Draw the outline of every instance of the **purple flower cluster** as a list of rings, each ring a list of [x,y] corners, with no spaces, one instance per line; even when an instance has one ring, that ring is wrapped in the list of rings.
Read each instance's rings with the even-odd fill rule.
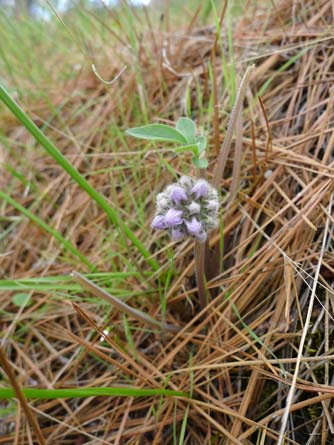
[[[152,223],[152,227],[156,229],[169,231],[173,240],[178,241],[189,235],[202,242],[206,240],[209,232],[218,226],[218,217],[219,203],[217,191],[206,180],[202,179],[197,180],[183,175],[177,183],[168,186],[163,192],[158,194],[156,199],[157,211]]]

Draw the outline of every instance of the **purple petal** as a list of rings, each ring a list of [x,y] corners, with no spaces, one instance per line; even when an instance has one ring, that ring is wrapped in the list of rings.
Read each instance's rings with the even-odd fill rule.
[[[190,234],[196,236],[198,236],[202,230],[202,224],[196,218],[192,218],[191,222],[187,221],[185,221],[186,226],[189,233]]]
[[[191,190],[191,193],[195,194],[196,198],[205,197],[207,196],[209,190],[209,186],[207,182],[206,181],[202,179],[197,181]]]
[[[171,237],[173,241],[178,241],[182,240],[185,236],[185,233],[183,231],[176,228],[173,228],[171,233]]]
[[[156,215],[151,224],[152,228],[158,229],[161,230],[166,228],[165,220],[164,222],[165,217],[161,215]]]
[[[187,201],[188,198],[186,193],[184,189],[183,188],[179,186],[174,186],[170,194],[171,201],[172,200],[173,200],[175,204],[180,205],[180,202],[183,201]]]
[[[183,223],[183,219],[181,218],[183,213],[181,210],[177,210],[173,208],[170,208],[164,217],[164,222],[167,227],[171,228],[175,226],[179,225]]]

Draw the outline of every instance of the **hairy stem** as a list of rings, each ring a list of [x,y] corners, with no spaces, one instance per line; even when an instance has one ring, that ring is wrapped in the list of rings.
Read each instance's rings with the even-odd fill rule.
[[[207,295],[206,281],[205,274],[205,266],[204,268],[205,260],[205,248],[206,244],[196,241],[195,244],[195,266],[196,280],[197,284],[200,303],[202,309],[205,308],[208,302]]]

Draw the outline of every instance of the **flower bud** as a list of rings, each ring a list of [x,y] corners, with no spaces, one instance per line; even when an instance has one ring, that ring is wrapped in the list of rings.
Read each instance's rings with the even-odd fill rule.
[[[183,188],[179,186],[174,186],[170,193],[170,198],[175,204],[180,205],[181,201],[187,201],[188,199],[188,198],[187,194]]]
[[[179,229],[180,228],[173,228],[171,232],[171,237],[173,241],[181,241],[185,236],[186,235],[184,231]]]
[[[209,188],[209,184],[204,180],[202,179],[197,181],[191,190],[191,193],[195,194],[196,198],[205,197],[208,195]]]
[[[179,225],[183,223],[183,221],[181,217],[183,213],[181,210],[177,210],[173,208],[172,208],[170,209],[169,209],[164,217],[164,222],[167,228],[168,227],[173,227]]]
[[[165,229],[166,227],[164,220],[164,216],[160,215],[156,215],[151,224],[152,227],[156,229]]]

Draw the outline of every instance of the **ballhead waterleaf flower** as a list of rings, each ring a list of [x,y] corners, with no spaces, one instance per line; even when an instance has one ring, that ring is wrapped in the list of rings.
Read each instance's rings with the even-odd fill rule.
[[[197,180],[187,176],[182,176],[178,182],[167,186],[163,192],[158,194],[156,199],[157,211],[152,223],[153,228],[161,230],[165,229],[169,231],[171,236],[174,241],[179,241],[183,239],[187,236],[191,236],[203,243],[207,238],[209,232],[213,229],[218,226],[218,215],[219,205],[218,194],[215,188],[210,185],[206,180],[202,179]]]
[[[157,215],[153,220],[151,226],[156,229],[165,229],[165,227],[164,216],[160,215]]]
[[[209,184],[205,180],[201,179],[197,181],[191,190],[191,193],[195,194],[196,198],[205,197],[207,196],[209,188]]]
[[[174,186],[176,187],[173,187],[171,193],[170,192],[170,197],[175,204],[180,205],[181,201],[187,201],[188,197],[185,191],[182,187],[178,186]]]
[[[182,217],[181,219],[183,213],[182,210],[178,210],[174,208],[170,208],[167,212],[164,217],[164,221],[165,225],[167,228],[171,228],[181,224],[183,223]]]
[[[202,229],[202,225],[194,216],[191,221],[185,221],[186,226],[188,231],[191,235],[197,236],[201,233]]]

